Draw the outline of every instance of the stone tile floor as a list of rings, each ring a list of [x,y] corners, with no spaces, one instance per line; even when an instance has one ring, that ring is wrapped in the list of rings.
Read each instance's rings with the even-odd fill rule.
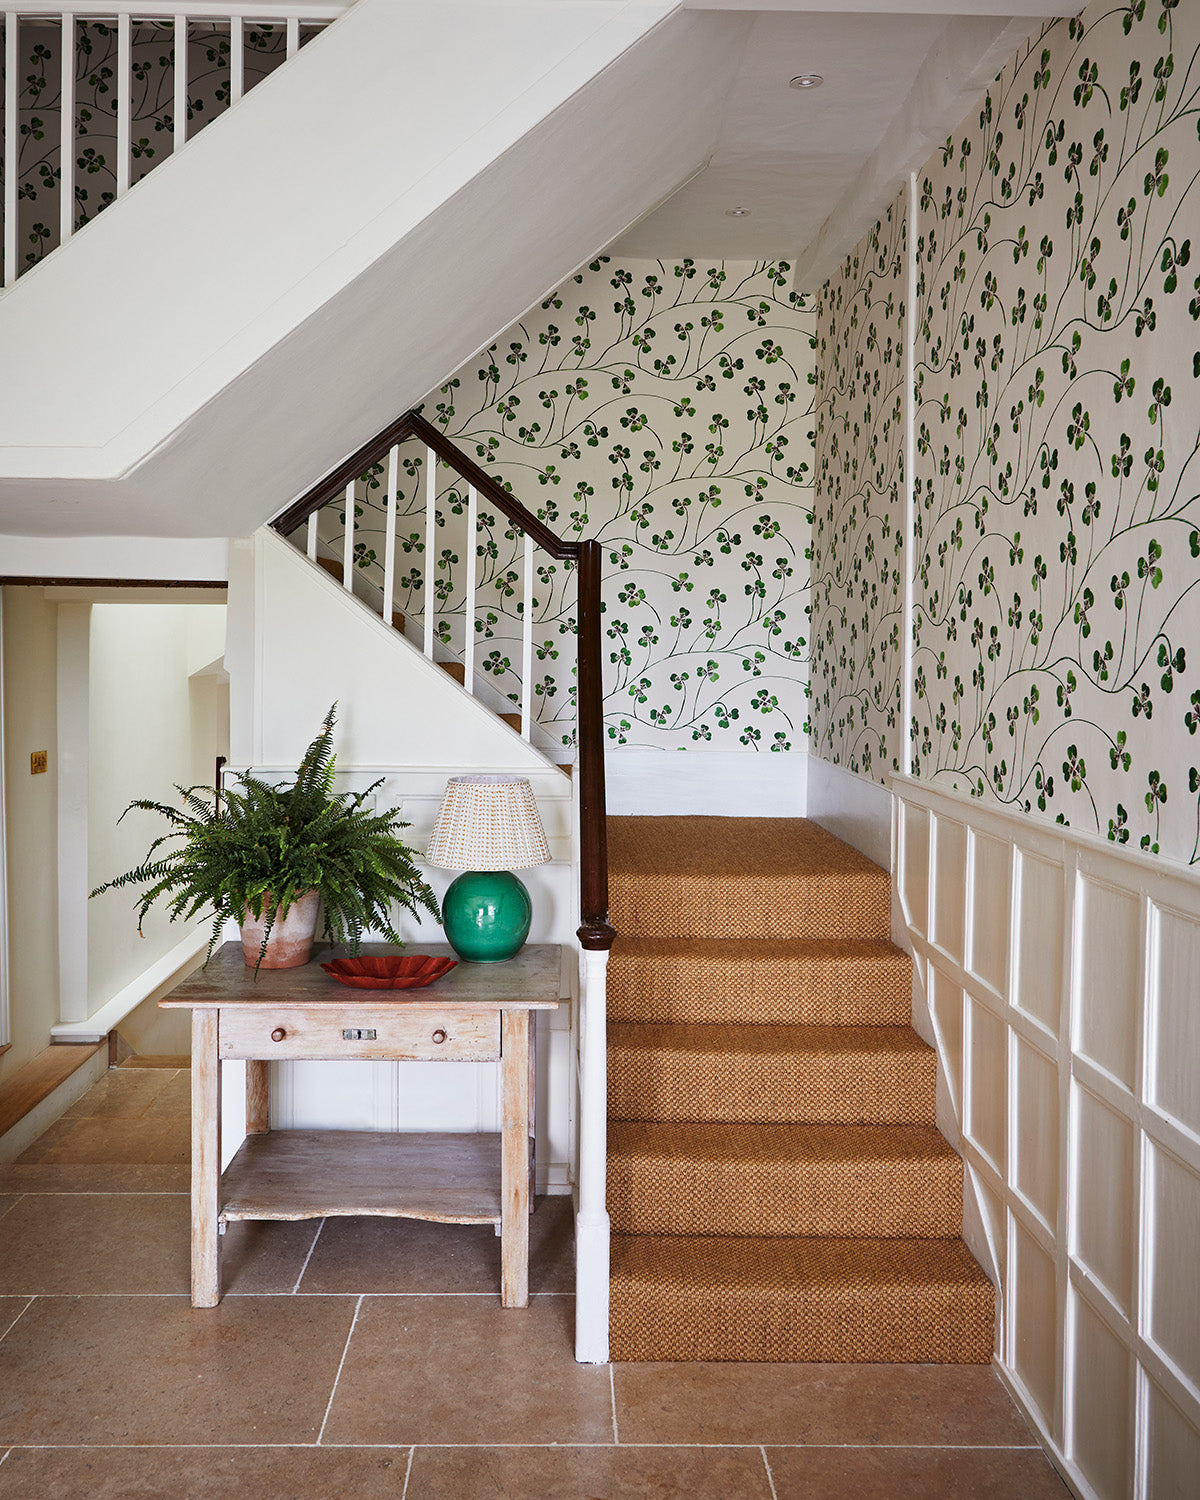
[[[573,1280],[569,1202],[541,1199],[534,1214],[530,1309],[505,1312],[498,1303],[499,1243],[491,1230],[378,1220],[231,1225],[223,1246],[224,1300],[216,1310],[194,1311],[188,1301],[188,1076],[185,1069],[112,1070],[12,1166],[0,1168],[0,1500],[226,1500],[246,1496],[262,1500],[577,1500],[842,1500],[907,1500],[1065,1500],[1067,1493],[991,1369],[977,1367],[688,1364],[578,1366],[572,1358]]]

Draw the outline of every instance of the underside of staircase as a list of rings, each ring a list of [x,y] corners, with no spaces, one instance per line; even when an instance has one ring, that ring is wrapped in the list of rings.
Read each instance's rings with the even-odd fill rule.
[[[703,1360],[987,1363],[993,1346],[994,1290],[962,1241],[962,1162],[934,1126],[936,1057],[911,1028],[911,960],[889,941],[889,875],[812,822],[802,820],[662,817],[609,819],[610,897],[618,937],[609,965],[609,1098],[608,1205],[612,1223],[610,1353],[614,1360]]]

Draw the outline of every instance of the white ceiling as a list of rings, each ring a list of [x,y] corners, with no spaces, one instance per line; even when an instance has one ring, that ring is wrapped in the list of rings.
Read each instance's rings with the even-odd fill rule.
[[[1043,23],[1040,16],[1013,23],[1011,16],[978,16],[983,6],[964,0],[955,5],[908,0],[910,13],[892,13],[893,6],[861,0],[842,9],[764,9],[755,16],[730,90],[712,106],[721,113],[716,145],[704,170],[617,240],[609,253],[638,257],[696,256],[718,258],[798,257],[816,242],[828,220],[843,221],[837,249],[842,254],[897,191],[907,173],[919,167],[938,138],[956,127],[1002,62]],[[821,88],[802,91],[788,87],[793,75],[816,72],[824,76]],[[727,211],[738,206],[751,210],[747,217],[730,218]],[[1025,11],[1060,8],[1025,0]],[[871,203],[857,202],[867,187]]]

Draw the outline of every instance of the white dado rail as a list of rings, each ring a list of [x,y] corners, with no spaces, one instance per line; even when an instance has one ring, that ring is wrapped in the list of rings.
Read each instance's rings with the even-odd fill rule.
[[[283,28],[283,58],[291,58],[302,44],[301,27],[309,34],[333,21],[349,7],[345,0],[332,0],[328,3],[250,4],[237,0],[221,5],[188,4],[184,9],[147,7],[128,0],[78,0],[71,8],[30,1],[3,11],[5,82],[4,94],[2,287],[9,287],[28,266],[23,259],[20,209],[23,142],[35,141],[35,115],[44,127],[46,114],[55,113],[63,121],[58,149],[58,244],[64,244],[77,229],[76,176],[80,164],[76,86],[93,65],[79,26],[103,24],[116,31],[116,53],[105,89],[111,95],[116,131],[114,170],[117,198],[130,188],[133,164],[134,28],[154,28],[158,47],[167,49],[172,65],[171,155],[181,149],[188,139],[189,91],[189,33],[196,26],[220,32],[220,49],[228,49],[227,78],[221,82],[230,108],[238,102],[250,84],[245,68],[247,27]],[[46,45],[52,40],[57,54],[58,102],[22,104],[25,44]]]
[[[1107,1500],[1193,1493],[1200,1467],[1200,1286],[1195,1257],[1200,1238],[1200,879],[1192,870],[900,778],[894,780],[897,889],[951,1098],[1001,1294],[997,1363],[1003,1377],[1081,1495]]]

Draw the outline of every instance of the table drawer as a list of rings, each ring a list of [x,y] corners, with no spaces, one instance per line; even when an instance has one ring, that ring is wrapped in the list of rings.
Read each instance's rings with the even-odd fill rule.
[[[317,1015],[308,1010],[283,1007],[249,1013],[220,1011],[218,1053],[221,1058],[348,1059],[491,1060],[500,1057],[500,1015],[494,1012],[423,1011],[411,1014],[372,1014],[369,1009],[330,1007]]]

